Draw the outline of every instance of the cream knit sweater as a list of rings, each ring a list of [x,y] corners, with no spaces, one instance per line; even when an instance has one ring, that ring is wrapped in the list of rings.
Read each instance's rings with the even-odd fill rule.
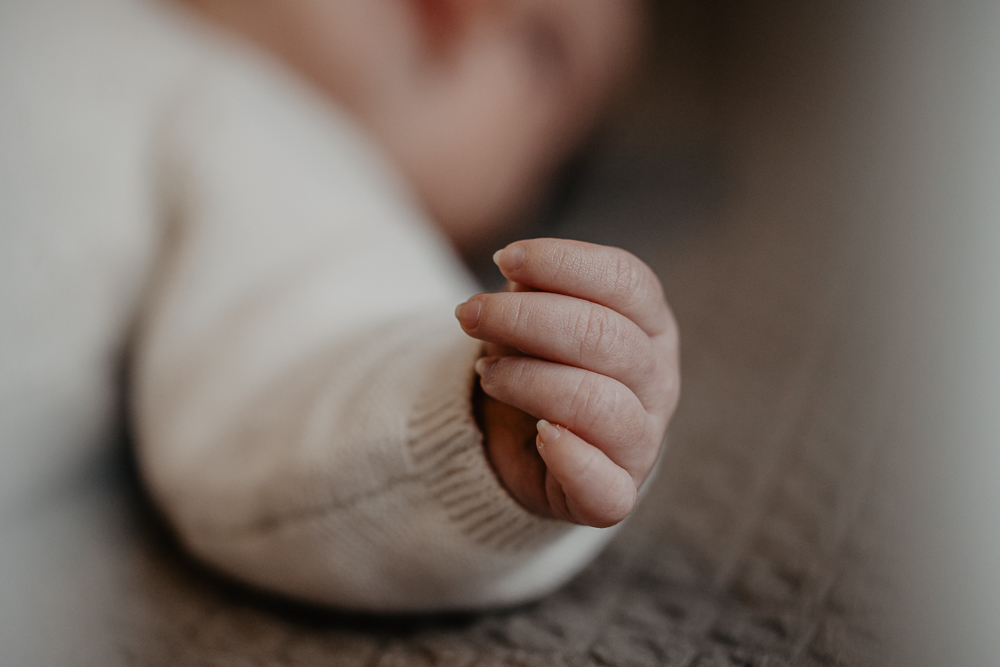
[[[93,449],[107,445],[115,410],[114,360],[128,346],[140,465],[151,493],[189,550],[216,567],[255,586],[322,603],[369,610],[429,610],[509,604],[541,595],[562,583],[590,560],[612,533],[538,519],[516,505],[489,468],[469,406],[477,344],[463,335],[451,313],[475,288],[468,275],[367,139],[335,108],[266,56],[213,33],[176,9],[148,0],[6,0],[0,7],[0,499],[0,515],[40,486],[54,485]]]

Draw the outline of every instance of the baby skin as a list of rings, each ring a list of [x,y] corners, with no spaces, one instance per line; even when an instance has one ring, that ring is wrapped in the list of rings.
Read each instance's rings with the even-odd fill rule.
[[[679,398],[678,331],[657,277],[643,262],[624,250],[568,240],[538,239],[513,242],[493,257],[509,284],[506,292],[479,294],[457,308],[456,315],[465,333],[484,342],[484,355],[475,365],[481,383],[473,401],[489,459],[501,482],[515,499],[535,515],[603,528],[620,522],[634,509],[639,489],[654,467],[669,420]]]

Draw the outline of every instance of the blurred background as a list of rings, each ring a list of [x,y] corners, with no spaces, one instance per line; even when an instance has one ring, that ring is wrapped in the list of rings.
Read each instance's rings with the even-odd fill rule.
[[[607,552],[566,588],[536,605],[492,614],[422,618],[357,618],[265,599],[215,579],[181,554],[138,489],[125,438],[0,528],[0,663],[14,665],[673,665],[1000,665],[1000,125],[1000,4],[994,1],[754,2],[747,0],[664,0],[652,6],[644,64],[633,90],[533,224],[542,233],[622,246],[648,262],[661,277],[682,329],[684,389],[656,486]],[[495,284],[499,276],[480,266],[483,281]]]

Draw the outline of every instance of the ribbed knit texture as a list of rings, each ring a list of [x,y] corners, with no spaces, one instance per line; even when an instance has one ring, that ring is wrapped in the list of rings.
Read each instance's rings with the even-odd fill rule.
[[[475,375],[468,368],[441,378],[442,382],[422,397],[415,407],[409,423],[413,459],[421,477],[431,493],[445,509],[449,518],[467,535],[479,544],[502,551],[516,551],[532,546],[544,537],[565,531],[564,523],[539,518],[527,512],[502,487],[483,453],[482,435],[470,418],[470,403]]]

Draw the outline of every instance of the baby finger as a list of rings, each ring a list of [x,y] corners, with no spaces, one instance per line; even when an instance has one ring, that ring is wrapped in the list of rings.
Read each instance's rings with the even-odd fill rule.
[[[637,485],[643,481],[654,463],[658,452],[660,435],[654,423],[635,394],[618,381],[586,370],[528,357],[481,358],[476,365],[484,393],[502,402],[515,407],[539,419],[545,418],[563,424],[573,432],[602,451],[613,461],[631,474]]]
[[[601,450],[586,442],[568,430],[541,420],[537,427],[536,446],[546,466],[546,489],[551,508],[565,514],[564,519],[596,527],[607,527],[619,523],[633,510],[637,499],[637,488],[629,473],[609,459]]]

